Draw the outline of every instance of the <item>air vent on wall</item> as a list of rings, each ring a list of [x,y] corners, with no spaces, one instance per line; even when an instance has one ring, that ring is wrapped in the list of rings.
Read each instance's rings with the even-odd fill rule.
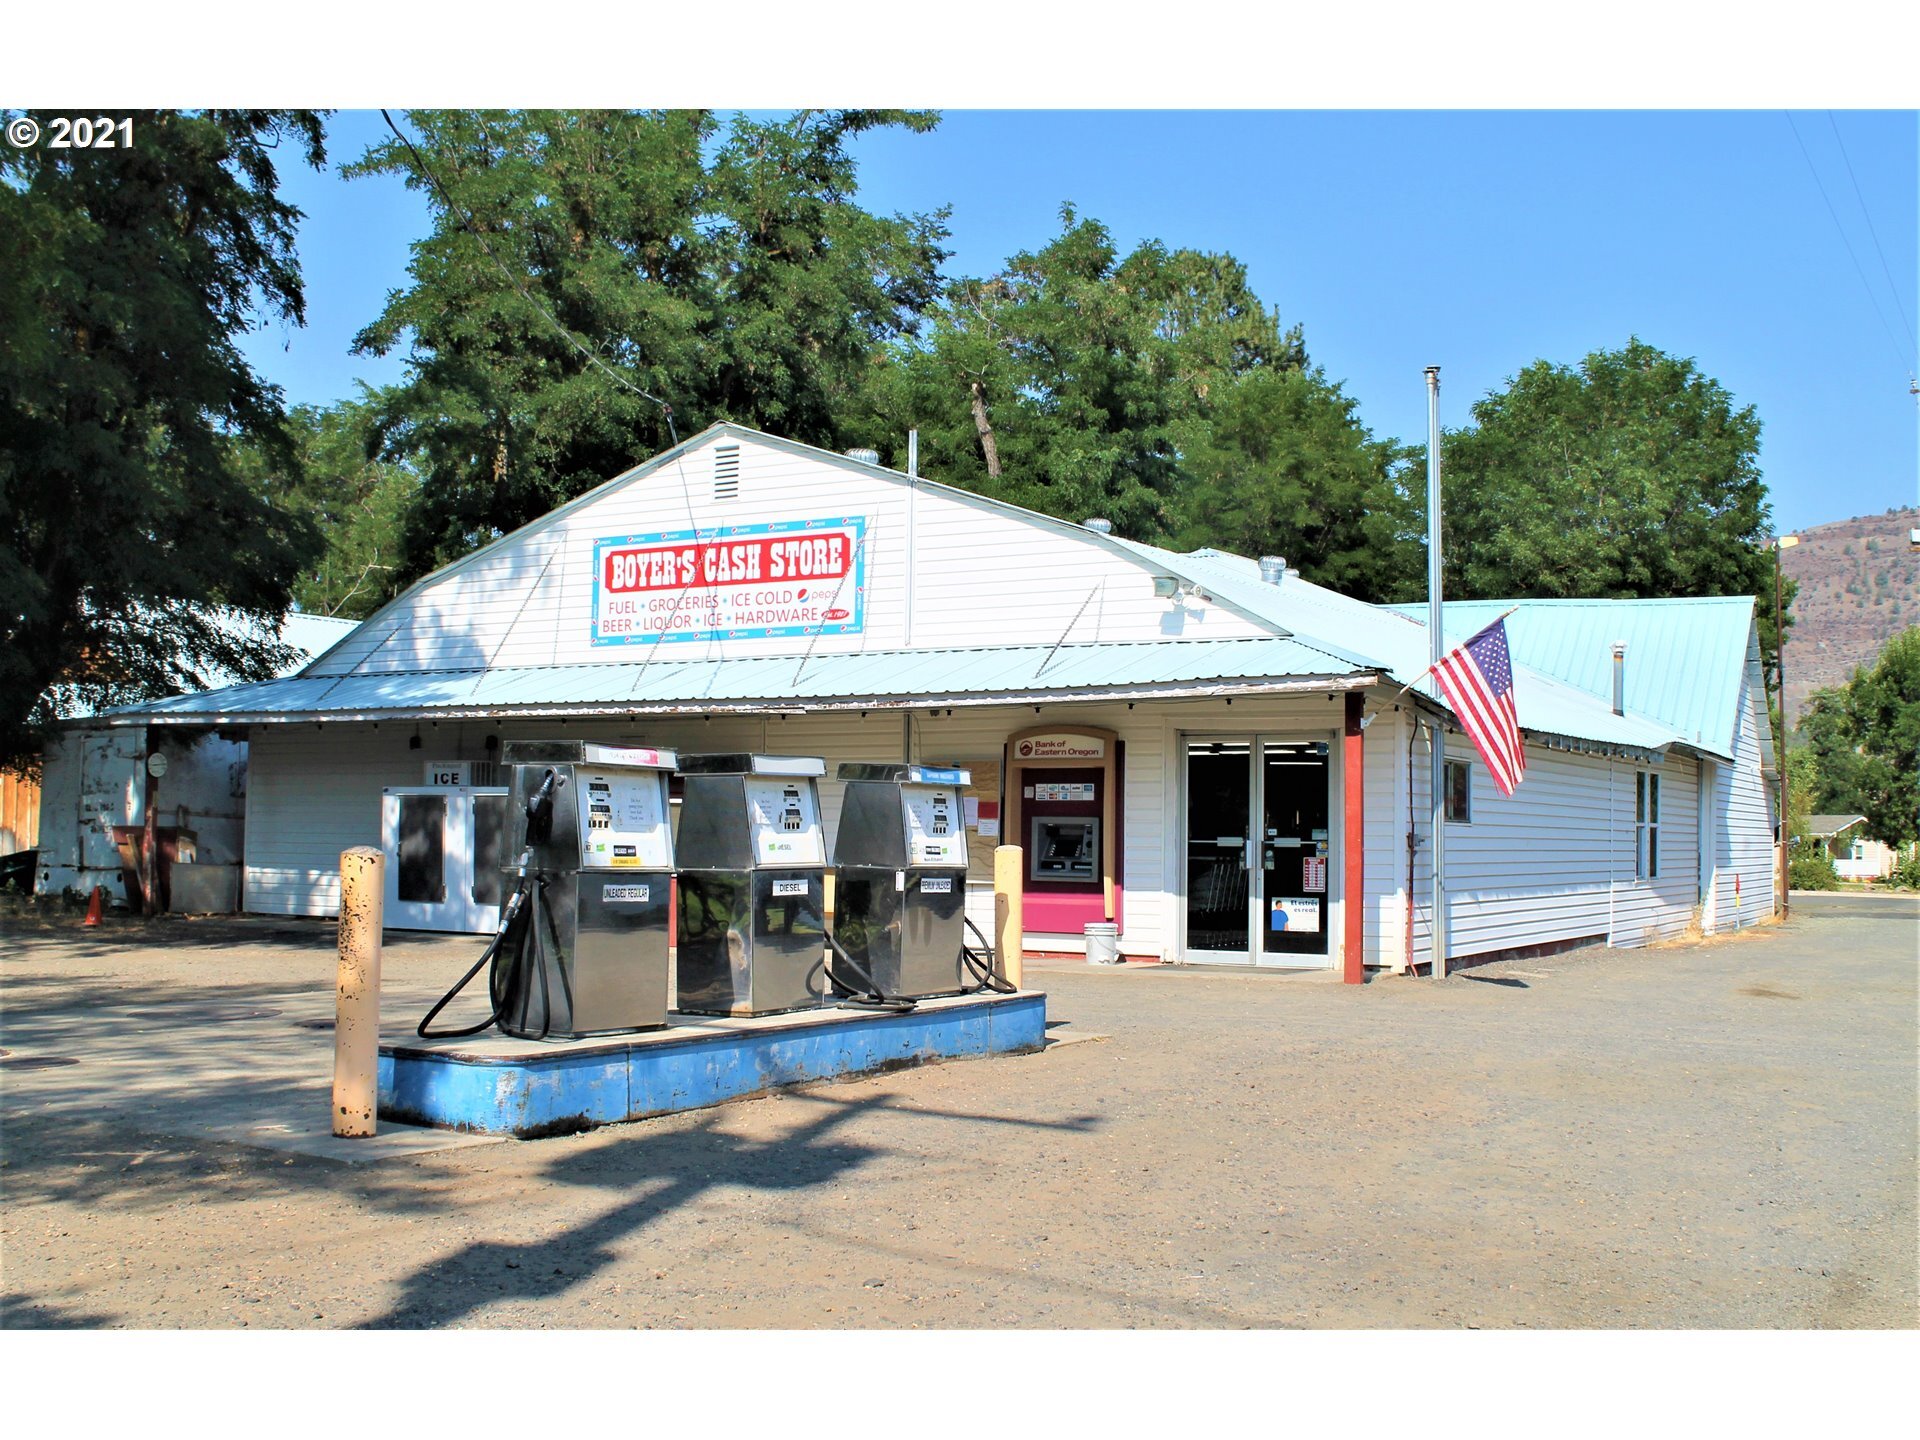
[[[730,501],[738,498],[739,478],[739,448],[736,444],[716,447],[714,461],[714,501]]]

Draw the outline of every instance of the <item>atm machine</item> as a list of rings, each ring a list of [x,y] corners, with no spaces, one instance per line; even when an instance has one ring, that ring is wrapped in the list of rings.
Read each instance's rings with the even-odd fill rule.
[[[686,755],[680,762],[683,788],[678,833],[679,882],[676,1008],[684,1012],[741,1016],[770,1014],[820,1006],[830,991],[825,965],[824,880],[827,855],[816,785],[826,766],[820,758],[737,754]]]
[[[959,994],[978,987],[988,972],[983,964],[970,976],[964,937],[967,848],[961,793],[972,779],[966,770],[897,763],[840,765],[837,776],[845,785],[834,850],[835,890],[834,938],[883,996],[901,1001]]]
[[[678,759],[672,750],[562,741],[508,743],[502,761],[511,768],[509,799],[493,843],[514,883],[497,936],[479,962],[421,1021],[417,1032],[429,1039],[478,1033],[494,1023],[517,1039],[574,1038],[665,1026],[669,1003],[669,898],[674,859],[667,786]],[[428,1033],[434,1016],[490,961],[491,1017],[475,1027]]]

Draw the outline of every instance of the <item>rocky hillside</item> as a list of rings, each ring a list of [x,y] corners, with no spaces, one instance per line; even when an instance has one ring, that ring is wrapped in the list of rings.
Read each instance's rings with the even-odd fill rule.
[[[1813,690],[1844,684],[1857,666],[1870,666],[1893,634],[1920,623],[1920,553],[1910,549],[1909,532],[1920,525],[1920,507],[1829,523],[1799,532],[1801,544],[1783,551],[1784,574],[1800,583],[1786,649],[1787,701],[1796,718]]]

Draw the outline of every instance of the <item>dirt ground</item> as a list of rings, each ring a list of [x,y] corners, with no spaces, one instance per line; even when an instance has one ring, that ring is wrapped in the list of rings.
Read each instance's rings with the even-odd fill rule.
[[[0,921],[0,1320],[8,1327],[1913,1327],[1916,1323],[1917,901],[1851,898],[1801,902],[1791,924],[1701,946],[1569,955],[1473,970],[1440,983],[1383,977],[1362,988],[1258,973],[1056,965],[1030,971],[1065,1042],[1036,1055],[940,1065],[560,1138],[515,1143],[400,1130],[350,1163],[284,1137],[325,1120],[333,934],[315,922],[117,922],[93,932],[15,917]],[[472,942],[395,938],[387,950],[386,1009],[402,1029],[464,968]]]

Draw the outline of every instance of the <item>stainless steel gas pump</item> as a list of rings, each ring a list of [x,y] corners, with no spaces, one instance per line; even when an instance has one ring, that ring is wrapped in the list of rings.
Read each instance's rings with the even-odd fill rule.
[[[740,1016],[778,1013],[822,1005],[830,989],[825,968],[824,877],[827,855],[817,790],[826,763],[819,758],[740,754],[683,756],[680,764],[683,788],[678,834],[679,890],[676,1008],[685,1012]]]
[[[912,1000],[1000,987],[992,978],[990,950],[982,936],[978,955],[966,945],[965,888],[968,861],[962,795],[971,778],[967,770],[894,763],[846,763],[837,772],[845,787],[834,849],[835,893],[834,936],[836,947],[870,979],[874,989],[892,1000]]]
[[[508,872],[515,887],[503,910],[500,930],[485,954],[419,1024],[418,1033],[431,1039],[478,1033],[494,1023],[515,1038],[572,1038],[661,1027],[666,1025],[669,1001],[669,897],[674,861],[667,781],[679,762],[671,750],[563,741],[508,743],[502,760],[511,767],[511,786],[500,853],[519,855]],[[490,1019],[467,1029],[428,1032],[433,1017],[490,961]],[[517,829],[523,841],[517,852],[509,847]]]

